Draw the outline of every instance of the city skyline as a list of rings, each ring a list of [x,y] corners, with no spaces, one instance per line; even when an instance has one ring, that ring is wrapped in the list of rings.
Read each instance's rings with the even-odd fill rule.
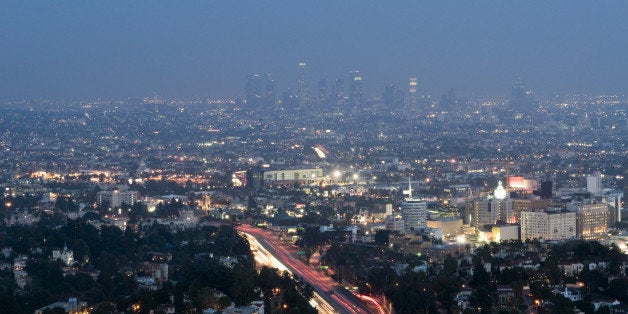
[[[307,62],[309,95],[316,95],[316,82],[322,79],[332,82],[338,78],[348,79],[347,72],[359,70],[363,78],[365,98],[381,94],[384,86],[395,85],[407,90],[408,78],[417,77],[420,94],[441,95],[453,88],[458,94],[474,97],[493,95],[509,95],[513,79],[520,77],[538,94],[588,93],[593,94],[627,94],[628,64],[623,56],[628,48],[628,40],[622,36],[628,25],[622,17],[628,13],[628,5],[621,2],[606,2],[592,6],[585,2],[521,3],[421,3],[402,1],[393,3],[357,2],[278,3],[260,2],[170,4],[165,2],[100,4],[69,1],[59,3],[7,1],[0,15],[0,35],[7,48],[0,51],[0,66],[4,69],[0,81],[2,101],[36,97],[77,99],[141,97],[155,93],[169,97],[190,97],[235,98],[244,96],[243,83],[248,75],[272,73],[278,94],[287,90],[298,91],[298,62]]]

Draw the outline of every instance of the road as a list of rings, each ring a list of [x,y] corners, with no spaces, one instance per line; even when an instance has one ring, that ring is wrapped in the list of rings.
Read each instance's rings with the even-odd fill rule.
[[[313,304],[321,313],[384,313],[378,304],[367,299],[363,299],[355,295],[321,272],[313,269],[287,250],[284,243],[279,240],[277,235],[265,230],[247,225],[241,225],[236,228],[246,235],[253,249],[255,246],[260,254],[256,258],[259,263],[268,263],[281,270],[287,270],[293,274],[302,278],[314,288],[315,292],[314,300],[309,303]]]

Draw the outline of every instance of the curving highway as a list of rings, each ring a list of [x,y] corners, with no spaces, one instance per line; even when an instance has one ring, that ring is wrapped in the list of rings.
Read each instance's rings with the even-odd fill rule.
[[[319,271],[313,269],[287,250],[284,243],[279,240],[277,236],[268,231],[247,225],[241,225],[236,228],[246,236],[251,244],[252,249],[256,249],[261,254],[256,254],[256,259],[259,263],[270,265],[281,270],[287,270],[293,274],[302,278],[314,288],[314,298],[309,302],[314,306],[322,313],[383,313],[382,309],[377,303],[371,304],[370,300],[365,300],[355,295],[347,290],[332,279]]]

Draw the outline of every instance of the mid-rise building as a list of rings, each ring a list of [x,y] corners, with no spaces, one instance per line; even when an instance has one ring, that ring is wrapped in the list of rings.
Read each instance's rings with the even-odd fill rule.
[[[385,218],[385,225],[386,229],[392,231],[400,233],[404,233],[405,231],[405,222],[402,216],[400,215],[391,215],[393,214],[389,215]]]
[[[427,203],[420,198],[414,197],[412,195],[412,188],[409,182],[408,196],[401,204],[401,211],[405,224],[405,232],[412,232],[418,229],[427,227],[427,217],[428,219]]]
[[[105,203],[108,203],[110,207],[114,208],[119,207],[124,203],[128,205],[133,205],[138,201],[139,193],[136,191],[131,191],[129,190],[125,191],[115,190],[110,191],[101,191],[97,193],[97,202],[100,206]]]
[[[323,172],[321,168],[313,168],[311,169],[297,169],[279,170],[265,171],[263,176],[266,183],[286,181],[295,181],[302,182],[322,180],[323,178]]]
[[[602,190],[602,176],[601,172],[597,171],[591,175],[586,177],[586,187],[587,191],[593,194],[598,195]]]
[[[478,227],[500,223],[516,223],[516,218],[513,209],[513,203],[512,199],[507,197],[507,194],[500,181],[499,184],[494,193],[493,197],[488,199],[477,199],[468,201],[466,205],[467,218],[471,226]]]
[[[463,223],[462,219],[458,218],[443,218],[439,219],[431,219],[427,221],[427,227],[442,230],[442,234],[445,236],[454,236],[462,233]]]
[[[606,197],[606,203],[609,204],[609,214],[608,227],[610,228],[614,227],[617,223],[622,221],[622,202],[623,198],[621,193],[614,193]]]
[[[427,227],[427,203],[422,200],[423,199],[412,197],[408,197],[402,202],[401,207],[402,216],[404,220],[405,224],[405,228],[406,232],[411,232],[418,229]]]
[[[571,239],[576,237],[576,213],[574,212],[564,211],[558,208],[549,208],[543,211],[525,211],[521,212],[521,240],[532,239],[559,240]]]
[[[513,209],[515,220],[514,218],[514,223],[519,223],[521,216],[521,212],[526,211],[541,211],[546,208],[550,206],[552,200],[548,199],[542,199],[522,198],[520,199],[516,198],[512,200],[513,205]]]
[[[568,205],[568,208],[573,209],[577,212],[577,237],[588,240],[599,239],[605,237],[608,231],[609,205],[602,203],[594,203],[586,201],[581,203],[573,203]]]

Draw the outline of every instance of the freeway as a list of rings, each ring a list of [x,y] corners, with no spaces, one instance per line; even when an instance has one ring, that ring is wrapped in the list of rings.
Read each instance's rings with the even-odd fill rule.
[[[329,277],[320,272],[311,268],[293,254],[288,251],[278,237],[267,231],[247,225],[241,225],[236,228],[246,235],[251,245],[256,247],[261,256],[255,258],[258,262],[271,264],[280,270],[287,270],[293,274],[302,278],[312,286],[315,291],[313,301],[310,302],[322,313],[383,313],[382,308],[376,303],[369,305],[364,299],[357,296],[347,290]]]

